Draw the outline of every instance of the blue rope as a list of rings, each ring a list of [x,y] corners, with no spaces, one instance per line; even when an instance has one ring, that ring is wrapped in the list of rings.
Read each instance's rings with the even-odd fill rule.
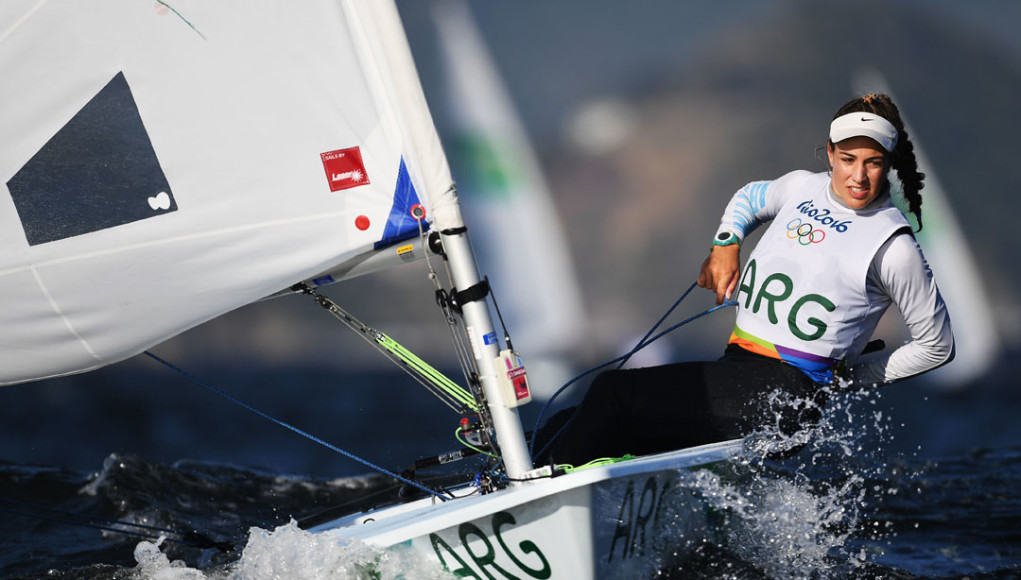
[[[622,368],[634,353],[644,347],[643,345],[650,336],[666,319],[688,295],[697,286],[697,282],[692,284],[664,314],[636,345],[631,351],[624,356],[617,368]]]
[[[5,508],[0,508],[0,512],[16,515],[19,515],[62,524],[74,525],[104,531],[150,540],[159,539],[155,534],[134,531],[113,526],[97,524],[91,521],[78,521],[35,513]],[[195,546],[194,543],[182,540],[164,537],[165,541],[184,545]],[[123,522],[116,522],[117,524],[134,525]]]
[[[7,513],[60,523],[85,527],[148,539],[157,539],[162,535],[166,541],[198,547],[218,547],[226,551],[232,547],[226,543],[219,543],[197,532],[179,532],[172,529],[136,523],[98,515],[81,514],[40,505],[6,498],[0,498],[0,504],[8,504],[22,509],[0,507],[0,512]],[[134,531],[129,528],[136,528],[143,531]],[[178,536],[172,539],[166,535]],[[147,534],[145,530],[152,531]]]
[[[218,389],[169,362],[146,350],[144,354],[228,400],[260,416],[300,435],[329,449],[404,483],[415,487],[444,501],[449,499],[438,492],[426,487],[419,483],[404,477],[337,447],[311,434],[281,420],[277,419],[258,409]]]
[[[635,353],[671,332],[697,319],[723,308],[738,305],[736,301],[728,300],[721,304],[713,307],[680,322],[649,338],[663,322],[689,294],[696,287],[697,283],[693,283],[629,352],[591,368],[574,377],[557,390],[546,403],[538,415],[529,444],[529,451],[533,458],[543,453],[560,435],[566,427],[567,423],[557,431],[537,454],[534,450],[535,441],[545,414],[557,397],[573,384],[582,378],[596,371],[619,362],[617,369],[621,368]]]
[[[650,339],[642,343],[638,349],[643,348],[648,345],[676,329],[686,324],[711,313],[724,308],[737,305],[738,301],[728,300],[721,304],[713,307],[703,312],[693,316],[668,328]]]

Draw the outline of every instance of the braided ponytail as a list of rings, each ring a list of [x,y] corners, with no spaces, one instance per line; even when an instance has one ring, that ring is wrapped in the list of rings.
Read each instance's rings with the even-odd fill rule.
[[[922,202],[920,191],[924,186],[923,182],[925,175],[919,171],[913,145],[906,131],[898,109],[889,96],[881,93],[872,93],[862,97],[853,99],[844,104],[833,117],[835,119],[848,113],[867,112],[881,116],[890,122],[898,132],[898,140],[890,157],[891,167],[895,170],[903,188],[903,193],[909,208],[916,218],[919,232],[922,228],[921,206]]]

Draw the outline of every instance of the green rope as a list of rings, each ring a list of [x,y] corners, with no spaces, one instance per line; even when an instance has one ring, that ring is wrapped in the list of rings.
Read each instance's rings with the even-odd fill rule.
[[[478,413],[481,408],[471,393],[447,377],[406,348],[385,334],[365,324],[353,316],[330,299],[303,283],[298,283],[291,289],[309,295],[323,308],[378,349],[390,360],[396,364],[403,364],[405,370],[424,386],[454,408],[453,402],[462,405],[456,412],[466,409]]]
[[[380,332],[374,337],[378,344],[418,373],[423,379],[427,380],[433,385],[473,411],[478,411],[478,405],[470,393],[459,385],[447,377],[406,348],[388,336]]]
[[[624,456],[615,458],[599,458],[577,467],[570,465],[557,465],[557,468],[561,469],[566,473],[570,473],[582,470],[620,462],[635,459],[635,456],[630,454],[625,454]]]

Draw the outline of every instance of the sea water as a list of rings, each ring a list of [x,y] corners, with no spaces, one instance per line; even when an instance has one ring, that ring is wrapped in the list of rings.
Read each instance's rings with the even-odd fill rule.
[[[716,534],[697,538],[674,538],[678,548],[690,551],[694,556],[659,570],[659,577],[736,579],[743,578],[811,579],[838,578],[885,578],[905,572],[882,564],[888,550],[897,549],[900,522],[883,518],[875,508],[887,497],[922,492],[915,486],[903,489],[903,482],[922,481],[921,467],[907,474],[904,465],[921,465],[917,452],[901,458],[884,457],[895,431],[891,416],[882,409],[882,391],[853,391],[834,396],[815,426],[786,436],[778,425],[768,425],[747,439],[745,450],[728,470],[700,470],[677,483],[700,496],[717,515]],[[142,541],[134,553],[142,579],[177,578],[453,578],[439,566],[407,550],[383,550],[322,534],[313,534],[300,529],[293,521],[271,530],[253,528],[239,560],[219,570],[203,572],[171,561],[152,543]],[[811,406],[815,403],[774,394],[769,404],[776,409]],[[948,561],[939,568],[952,574],[968,571]]]
[[[734,463],[733,473],[701,471],[679,483],[708,501],[719,524],[713,537],[676,538],[678,551],[690,554],[654,575],[665,578],[1014,578],[1021,575],[1021,453],[1016,422],[1021,403],[1013,390],[986,391],[980,396],[894,388],[886,390],[843,393],[832,398],[816,428],[787,437],[768,427],[748,440],[745,453]],[[147,409],[127,389],[114,398],[80,403],[80,413],[105,406],[120,418],[142,413],[151,424],[135,420],[133,428],[163,425],[153,412],[187,414],[190,419],[159,437],[164,443],[137,453],[109,452],[97,470],[39,465],[25,460],[0,464],[0,498],[24,504],[5,503],[0,525],[0,578],[441,578],[450,576],[436,565],[402,549],[383,551],[325,534],[308,534],[293,520],[332,506],[363,507],[386,500],[395,491],[390,481],[344,459],[336,460],[348,473],[319,475],[302,441],[288,444],[262,441],[272,455],[309,467],[308,471],[241,465],[219,459],[156,460],[184,429],[201,432],[223,414],[186,401]],[[325,424],[356,438],[371,433],[378,446],[373,451],[392,467],[406,465],[405,450],[393,451],[393,441],[406,435],[379,431],[380,417],[370,398],[347,397],[347,403],[367,410],[369,417]],[[141,538],[73,524],[71,514],[89,514],[154,527]],[[218,454],[245,448],[220,425],[182,447]],[[87,435],[74,418],[47,424],[63,445],[89,449]],[[206,539],[233,549],[188,547],[154,529],[200,532]],[[20,400],[17,407],[2,406],[5,425],[23,426],[24,416],[45,406]],[[40,437],[27,444],[45,452],[45,441]],[[294,389],[277,395],[293,404]],[[805,404],[776,398],[776,406]],[[18,431],[5,429],[5,443]],[[266,408],[282,402],[270,396]],[[390,408],[385,412],[415,414]]]

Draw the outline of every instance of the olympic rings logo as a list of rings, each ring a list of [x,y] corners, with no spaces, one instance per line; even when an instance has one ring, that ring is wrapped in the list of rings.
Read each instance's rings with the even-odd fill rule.
[[[807,245],[811,243],[820,243],[826,238],[826,233],[820,229],[812,229],[812,224],[804,222],[799,218],[795,218],[787,224],[787,237],[790,239],[797,239],[801,245]]]

